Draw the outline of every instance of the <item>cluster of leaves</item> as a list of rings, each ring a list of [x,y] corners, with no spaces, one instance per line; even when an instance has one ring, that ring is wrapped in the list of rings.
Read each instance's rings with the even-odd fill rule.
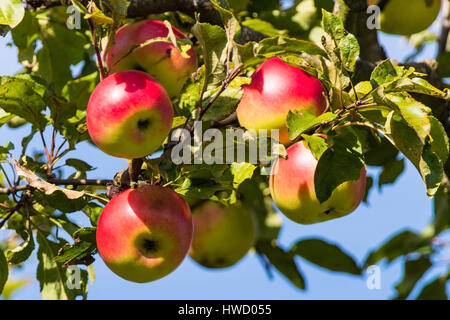
[[[346,181],[358,180],[363,165],[383,167],[378,180],[379,186],[394,182],[404,169],[404,161],[399,152],[415,165],[423,178],[427,194],[436,197],[435,216],[432,231],[425,234],[403,232],[369,255],[364,264],[359,264],[341,248],[322,239],[300,239],[287,250],[277,243],[281,222],[269,195],[267,178],[259,169],[265,166],[236,160],[226,164],[210,164],[200,157],[194,165],[172,163],[170,143],[151,159],[145,159],[139,183],[155,183],[172,188],[183,196],[193,207],[207,199],[231,205],[240,198],[255,214],[258,222],[258,238],[254,248],[269,271],[272,265],[299,289],[306,289],[305,279],[297,263],[297,257],[332,271],[361,275],[364,267],[386,258],[390,262],[401,256],[414,257],[405,264],[405,278],[397,285],[398,298],[407,298],[415,284],[432,265],[430,257],[438,251],[432,240],[450,227],[448,185],[441,187],[449,151],[448,137],[442,125],[433,115],[433,111],[415,97],[419,94],[449,101],[449,93],[434,87],[412,68],[403,68],[386,59],[374,69],[369,80],[355,84],[352,79],[360,49],[357,39],[345,30],[342,21],[330,12],[334,1],[324,0],[295,1],[294,7],[283,10],[277,0],[251,1],[213,1],[212,4],[222,17],[223,27],[199,21],[178,13],[172,15],[164,14],[156,17],[192,33],[193,44],[203,64],[186,85],[181,95],[173,100],[176,116],[172,129],[191,128],[191,119],[203,120],[203,132],[234,112],[242,96],[241,86],[249,82],[255,67],[268,58],[277,56],[319,78],[326,88],[328,95],[328,111],[318,117],[306,112],[290,112],[287,119],[290,139],[305,140],[319,162],[315,176],[315,187],[318,200],[326,201],[337,186]],[[93,168],[83,160],[66,157],[81,142],[89,139],[85,123],[87,101],[99,79],[89,25],[84,19],[78,31],[66,28],[65,6],[36,11],[25,11],[20,18],[12,14],[0,22],[10,27],[13,41],[24,69],[17,75],[0,77],[0,127],[19,117],[30,124],[31,133],[22,139],[21,157],[16,161],[8,156],[14,148],[10,142],[0,148],[0,166],[11,164],[28,187],[10,195],[6,192],[0,193],[0,219],[23,240],[19,245],[16,241],[0,250],[0,290],[7,279],[8,265],[19,266],[36,250],[39,261],[37,273],[43,298],[68,299],[87,296],[88,277],[93,277],[92,256],[96,253],[95,228],[104,203],[108,201],[101,186],[56,187],[52,182],[72,168],[74,172],[66,179],[85,179]],[[126,19],[127,0],[115,0],[90,6],[89,11],[80,1],[72,1],[92,24],[101,44],[110,42],[115,31]],[[435,279],[423,289],[420,298],[445,296],[446,275]],[[82,285],[74,291],[67,288],[70,270],[66,267],[73,264],[90,265],[81,271]],[[241,44],[242,25],[270,36],[260,41]],[[35,135],[42,138],[45,153],[28,156],[27,147]],[[71,221],[70,213],[82,210],[90,218],[91,226],[80,227]],[[8,179],[2,166],[0,188],[17,187],[19,179]],[[115,176],[114,183],[118,189],[126,185],[126,170]],[[52,144],[47,144],[43,137],[44,130],[53,130]],[[277,151],[267,157],[285,156],[284,146],[277,144]],[[245,147],[251,138],[244,136],[233,147]],[[199,147],[193,144],[190,149],[194,157]],[[55,136],[62,140],[60,147],[55,145]],[[71,66],[78,66],[79,73],[74,75]],[[211,147],[212,142],[204,142],[203,148]],[[261,145],[269,145],[270,138]]]

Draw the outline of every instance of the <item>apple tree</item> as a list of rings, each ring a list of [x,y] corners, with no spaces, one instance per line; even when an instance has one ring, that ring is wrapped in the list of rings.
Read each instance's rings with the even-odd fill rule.
[[[205,267],[218,268],[233,265],[252,249],[269,273],[274,268],[300,290],[306,290],[305,277],[298,266],[298,257],[331,271],[361,275],[369,265],[403,259],[404,276],[396,286],[397,298],[445,299],[450,269],[422,287],[417,298],[410,294],[425,272],[435,267],[435,258],[447,244],[439,238],[450,226],[450,178],[449,151],[450,3],[446,0],[373,1],[359,0],[296,0],[292,2],[273,0],[2,0],[0,7],[0,34],[10,34],[23,70],[13,76],[0,76],[0,207],[0,231],[9,230],[7,239],[0,244],[0,292],[8,296],[8,272],[36,254],[39,262],[36,275],[43,299],[87,298],[89,278],[94,276],[93,261],[101,257],[113,271],[127,278],[124,265],[117,265],[107,241],[122,241],[109,233],[119,197],[150,189],[148,200],[137,200],[164,211],[180,198],[183,213],[192,211],[194,232],[183,238],[192,258]],[[424,232],[401,231],[375,249],[368,248],[367,260],[358,263],[346,250],[321,238],[303,238],[287,249],[277,242],[282,214],[299,223],[317,223],[351,213],[378,182],[378,187],[394,183],[403,171],[407,160],[412,163],[422,177],[426,194],[434,199],[434,218]],[[129,159],[127,167],[106,177],[92,177],[89,156],[76,151],[81,142],[93,143],[106,153]],[[402,63],[389,58],[378,40],[378,30],[407,36],[417,51]],[[181,139],[172,139],[176,132],[205,136],[210,128],[218,141],[231,130],[236,135],[218,148],[212,136],[199,142],[189,139],[182,150],[189,161],[179,161]],[[138,119],[136,128],[117,118],[120,108],[128,112],[135,109],[150,116]],[[418,62],[414,59],[430,41],[438,44],[436,59]],[[153,259],[163,241],[143,239],[144,259]],[[7,132],[26,125],[30,130],[17,146],[8,141]],[[440,36],[426,31],[440,12],[443,22]],[[80,273],[80,284],[75,289],[66,287],[75,265]],[[300,146],[309,161],[286,164],[297,156],[292,149]],[[132,202],[133,214],[145,212],[149,222],[158,215]],[[78,225],[70,215],[82,211],[89,219],[90,225]],[[30,152],[28,145],[35,138],[43,144],[41,152]],[[380,167],[379,177],[366,176],[365,166]],[[263,129],[279,129],[284,138],[261,134]],[[260,157],[255,161],[249,161],[253,142]],[[163,276],[150,263],[146,266],[159,277]],[[146,270],[130,263],[130,272]],[[243,129],[256,129],[258,134],[247,134]],[[232,160],[219,161],[231,151]],[[122,229],[132,228],[124,217]],[[214,150],[208,159],[202,151]],[[169,247],[182,245],[168,241]],[[226,221],[216,226],[215,220]],[[272,171],[279,164],[279,172]]]

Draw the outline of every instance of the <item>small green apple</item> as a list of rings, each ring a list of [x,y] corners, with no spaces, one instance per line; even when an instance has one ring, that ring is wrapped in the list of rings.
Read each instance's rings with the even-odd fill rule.
[[[382,10],[380,18],[381,31],[391,34],[406,35],[415,34],[427,29],[436,19],[438,17],[441,5],[441,0],[390,0],[381,8]],[[380,0],[368,0],[368,5],[381,4]]]
[[[223,268],[232,266],[245,256],[254,243],[255,239],[256,224],[251,213],[243,204],[239,203],[228,206],[224,206],[215,202],[206,201],[192,211],[193,216],[194,232],[190,253],[191,258],[199,264],[208,268]]]

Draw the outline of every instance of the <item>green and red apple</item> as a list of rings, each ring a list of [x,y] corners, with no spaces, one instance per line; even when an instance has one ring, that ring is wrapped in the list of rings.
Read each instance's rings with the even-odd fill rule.
[[[89,99],[86,116],[88,131],[93,142],[104,152],[113,156],[124,158],[140,158],[151,154],[157,150],[167,137],[171,128],[173,119],[173,109],[170,99],[162,86],[148,74],[144,72],[131,70],[115,73],[107,77],[97,85]]]
[[[270,180],[270,192],[274,202],[282,213],[295,222],[303,224],[311,224],[325,221],[341,217],[349,214],[355,210],[361,202],[365,194],[366,174],[365,166],[361,169],[360,178],[356,181],[347,181],[337,187],[327,201],[320,203],[315,194],[314,180],[314,176],[318,161],[303,141],[294,144],[287,149],[287,159],[280,158],[273,164]]]
[[[225,206],[212,201],[206,201],[192,211],[193,216],[194,232],[190,253],[191,258],[199,264],[208,268],[222,268],[229,267],[235,264],[245,256],[254,243],[255,239],[256,225],[253,217],[250,211],[241,203],[237,203],[229,206]]]
[[[431,26],[438,16],[441,6],[441,0],[391,0],[382,2],[379,0],[368,0],[368,5],[381,5],[380,25],[383,32],[391,34],[405,35],[409,35],[421,32]]]
[[[190,209],[184,199],[170,189],[152,185],[124,191],[112,199],[105,207],[100,216],[97,228],[97,245],[100,256],[108,267],[119,276],[127,280],[141,283],[153,281],[163,277],[175,270],[185,258],[189,250],[193,233],[193,227]]]
[[[243,88],[244,93],[237,109],[237,116],[240,124],[247,129],[253,129],[257,131],[264,129],[269,130],[269,135],[271,129],[279,129],[279,138],[280,142],[286,144],[290,142],[287,131],[286,122],[287,115],[290,110],[307,110],[318,116],[325,111],[327,103],[325,89],[319,80],[313,76],[299,68],[289,65],[277,57],[267,60],[256,69],[251,78],[251,83]]]
[[[168,37],[169,29],[162,21],[152,20],[146,20],[128,24],[120,28],[115,34],[114,43],[109,50],[106,59],[107,68],[110,73],[127,70],[139,70],[144,71],[150,74],[163,85],[170,97],[175,97],[179,94],[187,79],[197,69],[197,58],[194,49],[190,48],[185,56],[174,44],[166,41],[156,41],[140,47],[139,46],[152,39]],[[185,35],[180,31],[172,26],[173,34],[179,39],[186,39]]]

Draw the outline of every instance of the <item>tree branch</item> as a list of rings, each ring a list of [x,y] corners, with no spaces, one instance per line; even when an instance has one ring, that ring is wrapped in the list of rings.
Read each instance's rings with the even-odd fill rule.
[[[130,4],[128,8],[127,15],[128,18],[136,18],[145,17],[151,14],[158,14],[166,12],[173,12],[177,11],[182,12],[194,18],[196,13],[199,13],[200,21],[216,25],[222,25],[222,20],[220,14],[213,6],[210,0],[130,0]],[[238,42],[242,44],[250,41],[254,41],[258,42],[267,37],[267,36],[257,31],[242,25],[241,26],[241,37]],[[54,2],[43,0],[26,0],[27,6],[28,8],[35,9],[42,7],[48,8],[60,5],[62,4],[58,1]]]
[[[446,51],[447,44],[449,39],[450,29],[450,2],[448,1],[444,1],[443,8],[443,14],[442,21],[441,34],[439,40],[438,54],[437,55],[438,57]]]
[[[113,183],[113,180],[103,179],[50,179],[46,181],[56,185],[62,185],[83,186],[105,186]],[[19,185],[14,187],[4,188],[0,188],[0,194],[13,194],[22,191],[32,189],[32,187],[28,185]]]

